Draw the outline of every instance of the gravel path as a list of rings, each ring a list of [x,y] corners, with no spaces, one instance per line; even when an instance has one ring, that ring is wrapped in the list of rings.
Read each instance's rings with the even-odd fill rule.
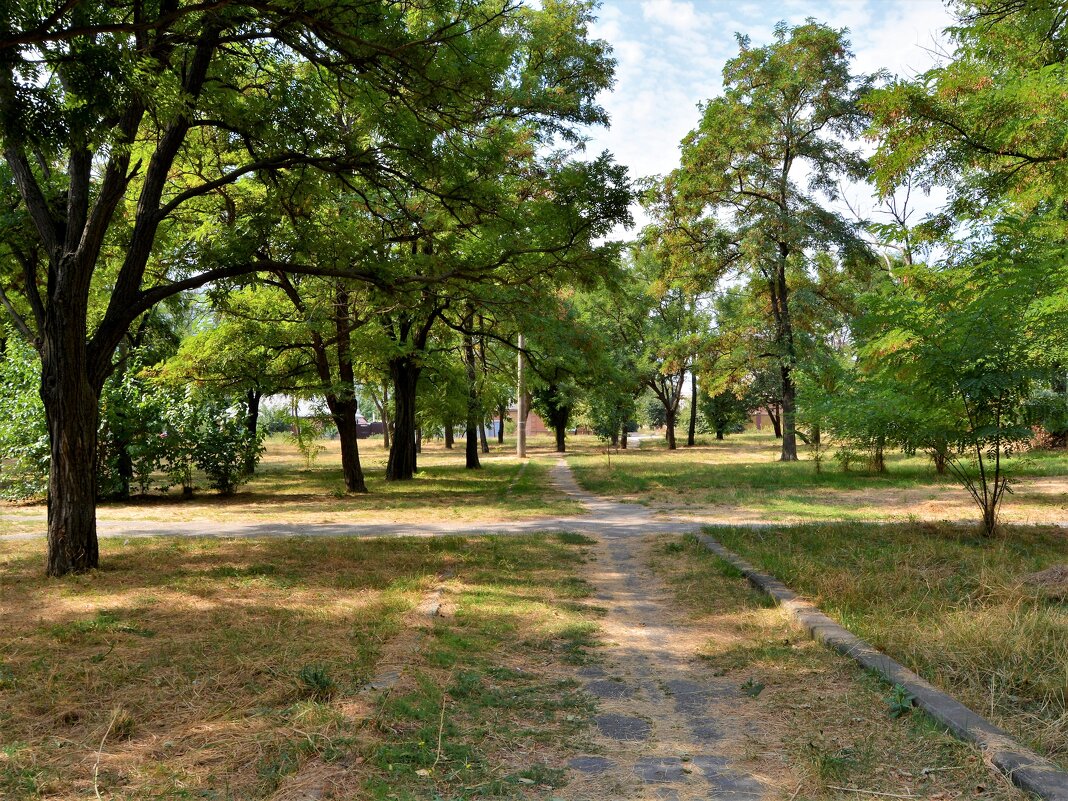
[[[630,533],[655,533],[699,531],[703,524],[695,521],[680,522],[654,517],[653,513],[643,507],[603,500],[579,488],[565,460],[558,457],[551,468],[551,480],[561,490],[583,502],[587,508],[586,515],[474,524],[459,522],[381,523],[248,523],[224,524],[208,521],[168,523],[151,522],[98,521],[98,536],[102,538],[192,537],[240,538],[285,537],[420,537],[450,535],[519,534],[539,532],[576,531],[593,534],[605,532]],[[0,541],[28,541],[42,537],[41,533],[0,534]]]

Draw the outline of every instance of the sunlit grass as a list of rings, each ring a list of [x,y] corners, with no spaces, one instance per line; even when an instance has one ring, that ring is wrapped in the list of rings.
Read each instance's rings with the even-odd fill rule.
[[[696,447],[667,451],[659,441],[643,442],[641,448],[605,455],[590,452],[569,457],[579,481],[586,489],[678,513],[713,516],[720,520],[792,522],[891,520],[975,520],[979,514],[972,501],[951,476],[938,476],[928,457],[887,452],[885,473],[869,474],[863,461],[847,471],[834,459],[831,447],[819,473],[802,446],[802,461],[791,463],[778,462],[779,442],[768,432],[750,431],[719,441],[703,436]],[[1051,523],[1068,516],[1068,452],[1031,451],[1013,455],[1006,464],[1015,483],[1002,511],[1006,522]]]
[[[1065,597],[1028,582],[1033,573],[1068,561],[1068,533],[1058,528],[1007,527],[1002,538],[991,540],[957,526],[836,524],[791,526],[771,529],[717,527],[709,531],[729,547],[809,597],[854,632],[896,658],[1068,767],[1068,608]]]
[[[922,798],[970,798],[983,783],[982,798],[1019,799],[1024,796],[1004,782],[992,782],[978,751],[958,741],[917,710],[896,719],[888,715],[887,686],[845,658],[811,640],[786,612],[750,586],[734,567],[709,552],[692,536],[660,536],[652,551],[652,564],[696,626],[707,627],[711,635],[700,649],[701,662],[723,680],[741,689],[738,703],[755,710],[766,724],[780,732],[784,760],[790,765],[798,783],[780,789],[778,797],[833,801],[856,796],[838,788],[851,786],[871,792]]]
[[[548,752],[572,747],[585,726],[590,702],[564,674],[573,655],[589,648],[589,635],[576,645],[575,631],[597,626],[589,612],[571,602],[589,592],[576,574],[585,554],[581,544],[553,535],[500,538],[252,540],[136,540],[111,547],[103,570],[58,581],[42,577],[43,547],[35,543],[7,543],[0,555],[0,795],[12,799],[96,797],[113,798],[264,798],[311,766],[323,768],[345,797],[376,797],[382,787],[412,787],[414,797],[466,797],[465,786],[515,788],[530,765],[514,763],[516,740],[535,735]],[[443,582],[446,610],[420,635],[411,610],[428,589]],[[401,680],[389,693],[369,693],[364,689],[383,659],[401,660]]]
[[[481,470],[466,470],[462,446],[452,451],[428,442],[419,458],[419,470],[413,481],[387,482],[384,477],[388,454],[378,439],[360,440],[361,456],[369,492],[365,495],[345,494],[337,441],[324,440],[325,451],[309,467],[294,445],[277,435],[268,440],[266,452],[254,478],[230,497],[222,497],[210,490],[200,489],[192,499],[183,498],[177,488],[166,494],[155,492],[123,502],[104,502],[98,506],[98,519],[104,523],[121,521],[261,523],[334,523],[383,522],[416,523],[424,521],[485,522],[578,514],[583,507],[557,492],[549,483],[547,462],[537,456],[546,452],[535,443],[534,456],[523,470],[513,451],[495,445],[492,453],[483,457]],[[0,504],[0,527],[3,533],[31,533],[43,531],[45,508],[41,502],[30,504]]]

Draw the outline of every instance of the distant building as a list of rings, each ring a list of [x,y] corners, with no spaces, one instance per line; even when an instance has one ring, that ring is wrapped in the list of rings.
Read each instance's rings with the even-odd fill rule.
[[[527,414],[527,434],[529,435],[549,433],[550,430],[540,416],[531,409]],[[513,405],[508,410],[508,415],[511,422],[516,425],[518,420],[518,410],[517,406]]]

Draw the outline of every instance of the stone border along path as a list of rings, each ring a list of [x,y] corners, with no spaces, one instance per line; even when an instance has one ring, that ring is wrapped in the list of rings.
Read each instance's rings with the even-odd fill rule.
[[[772,576],[760,572],[701,531],[706,523],[658,518],[646,507],[601,498],[580,488],[564,458],[557,458],[549,474],[554,486],[586,505],[586,515],[475,525],[462,523],[380,524],[236,524],[191,523],[136,529],[120,522],[98,524],[100,537],[195,537],[240,538],[309,536],[413,537],[574,531],[600,537],[617,576],[608,578],[603,594],[624,601],[611,607],[606,622],[629,607],[634,618],[622,626],[647,659],[647,666],[635,668],[642,702],[655,704],[653,715],[663,717],[665,694],[672,694],[676,715],[681,715],[698,745],[711,742],[713,732],[700,730],[716,718],[700,711],[699,706],[730,704],[729,693],[722,687],[695,688],[685,684],[676,685],[677,693],[663,683],[658,691],[653,676],[683,672],[677,655],[665,648],[663,628],[655,639],[662,608],[651,599],[639,597],[638,581],[624,563],[633,558],[627,542],[643,535],[661,533],[696,533],[708,548],[737,567],[756,586],[789,610],[813,637],[894,683],[903,685],[923,709],[960,738],[977,744],[988,761],[1020,787],[1050,801],[1068,801],[1068,773],[1013,740],[1008,734],[831,620]],[[721,775],[739,783],[734,789],[725,784],[714,797],[728,801],[759,798],[754,780],[734,775],[722,756],[697,754],[703,759],[686,765],[672,757],[642,757],[633,764],[637,773],[655,783],[678,776],[692,777],[695,766],[713,788]],[[602,733],[624,744],[654,725],[638,716],[631,722],[608,713],[597,722]],[[591,774],[609,769],[599,756],[572,766]],[[40,534],[0,535],[0,541],[38,539]],[[664,786],[657,797],[669,801],[679,797],[675,789]],[[590,692],[602,694],[602,705],[611,705],[603,684],[593,684]],[[679,675],[667,681],[691,681]]]
[[[1068,774],[1048,760],[1018,743],[1006,732],[970,710],[954,698],[936,688],[915,673],[873,647],[822,613],[816,606],[800,597],[771,575],[763,573],[707,535],[699,534],[698,539],[711,551],[740,570],[753,585],[770,596],[790,613],[817,640],[879,675],[890,683],[904,687],[914,699],[914,703],[958,737],[978,745],[986,760],[1022,788],[1050,801],[1068,801]]]

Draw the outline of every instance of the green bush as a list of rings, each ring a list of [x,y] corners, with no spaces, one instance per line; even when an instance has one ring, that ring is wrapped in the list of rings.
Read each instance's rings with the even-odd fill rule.
[[[49,438],[42,403],[39,396],[40,376],[39,360],[29,344],[14,335],[9,335],[0,357],[0,386],[4,387],[0,395],[0,497],[7,499],[19,499],[43,495],[47,487],[50,452]]]

